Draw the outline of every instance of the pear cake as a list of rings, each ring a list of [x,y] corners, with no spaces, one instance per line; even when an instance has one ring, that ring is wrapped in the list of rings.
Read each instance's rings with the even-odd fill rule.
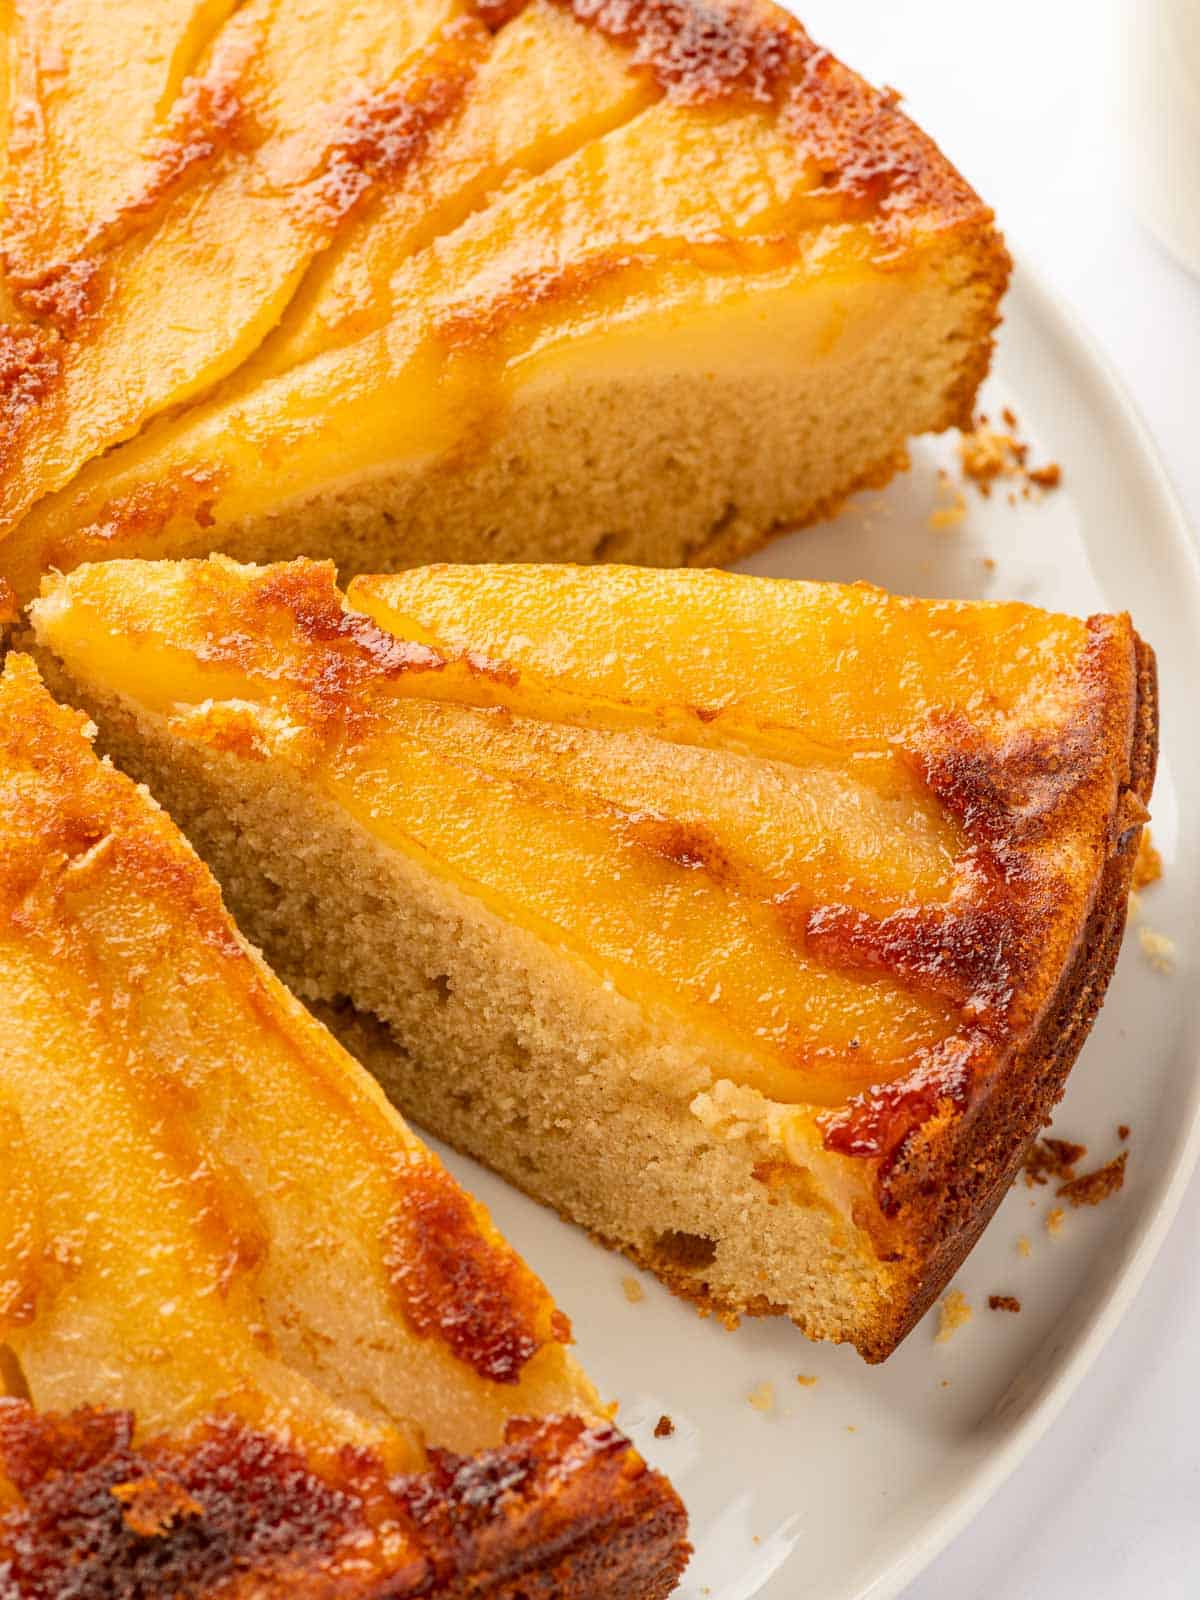
[[[95,755],[84,718],[50,699],[27,656],[10,655],[0,682],[0,1205],[0,1591],[23,1600],[278,1597],[566,1597],[641,1600],[668,1594],[686,1557],[683,1508],[664,1478],[649,1470],[611,1422],[566,1347],[570,1327],[544,1288],[387,1102],[376,1084],[285,989],[235,930],[209,872],[147,793]]]
[[[664,565],[720,563],[896,471],[909,436],[965,422],[987,363],[1009,262],[988,208],[895,103],[815,45],[792,17],[765,0],[317,0],[298,8],[261,0],[112,0],[30,1],[0,11],[11,68],[0,83],[0,445],[0,571],[27,600],[43,571],[119,556],[231,555],[260,562],[301,555],[332,558],[345,575],[447,560],[614,560]]]
[[[1051,1111],[1103,997],[1123,932],[1127,891],[1154,774],[1156,731],[1154,660],[1123,615],[1078,619],[1017,604],[906,600],[870,588],[634,567],[440,566],[356,580],[343,597],[328,562],[246,566],[222,557],[203,562],[113,560],[49,578],[31,610],[38,651],[57,687],[96,718],[105,748],[165,804],[218,877],[243,930],[412,1117],[721,1315],[784,1313],[810,1336],[851,1342],[872,1362],[890,1354],[969,1251]]]

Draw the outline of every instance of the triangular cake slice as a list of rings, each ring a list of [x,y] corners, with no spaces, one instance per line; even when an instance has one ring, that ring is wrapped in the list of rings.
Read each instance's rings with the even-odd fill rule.
[[[215,870],[244,926],[416,1119],[656,1271],[672,1286],[725,1314],[784,1311],[811,1335],[851,1341],[871,1360],[888,1355],[971,1247],[1057,1097],[1098,1007],[1120,943],[1129,876],[1152,779],[1156,734],[1152,658],[1123,615],[1079,620],[1022,605],[900,599],[875,589],[639,568],[435,568],[353,583],[346,603],[327,564],[245,568],[218,557],[206,563],[111,562],[50,581],[34,612],[37,639],[113,749],[174,813]]]
[[[210,874],[148,794],[94,755],[84,718],[52,701],[27,657],[10,656],[0,683],[0,1166],[0,1436],[0,1588],[12,1595],[385,1596],[665,1596],[682,1566],[684,1511],[664,1478],[648,1469],[602,1411],[592,1386],[566,1349],[570,1327],[545,1290],[433,1155],[414,1138],[370,1078],[284,988],[234,928]]]
[[[355,0],[312,0],[303,7],[162,0],[149,22],[143,5],[12,7],[1,25],[12,66],[7,159],[0,148],[6,245],[0,272],[0,570],[27,599],[43,571],[110,555],[331,556],[343,571],[383,570],[430,560],[621,559],[669,565],[720,561],[892,474],[911,435],[965,421],[986,366],[1009,263],[987,207],[895,102],[843,66],[770,0]]]

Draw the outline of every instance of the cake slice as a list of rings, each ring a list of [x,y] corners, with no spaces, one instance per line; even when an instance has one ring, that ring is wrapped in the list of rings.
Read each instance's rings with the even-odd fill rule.
[[[581,0],[359,0],[350,14],[335,0],[294,7],[167,0],[144,29],[141,5],[14,7],[5,23],[14,83],[0,296],[0,571],[27,599],[43,571],[115,555],[331,556],[344,571],[391,569],[433,559],[621,559],[668,565],[726,560],[786,524],[813,519],[901,465],[908,436],[965,421],[986,366],[1009,263],[988,209],[895,103],[840,64],[769,0],[647,0],[603,6]]]
[[[665,1596],[685,1554],[680,1501],[604,1416],[592,1386],[568,1352],[569,1325],[544,1288],[352,1060],[284,988],[233,927],[211,876],[146,792],[94,755],[84,719],[50,699],[28,658],[10,655],[0,685],[0,1173],[0,1482],[0,1590],[26,1600],[120,1596],[493,1596]]]
[[[38,640],[69,694],[95,715],[108,748],[170,808],[217,874],[243,926],[415,1119],[658,1273],[671,1287],[726,1315],[783,1311],[811,1336],[851,1341],[872,1361],[893,1350],[973,1244],[1062,1089],[1112,972],[1155,758],[1153,659],[1122,615],[1080,620],[1015,604],[924,602],[857,587],[630,568],[437,568],[355,581],[344,601],[327,564],[244,567],[220,558],[204,563],[107,562],[50,581],[32,612]]]

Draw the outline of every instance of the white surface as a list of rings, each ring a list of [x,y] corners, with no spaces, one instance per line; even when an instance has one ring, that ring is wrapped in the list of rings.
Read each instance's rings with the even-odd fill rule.
[[[800,6],[814,34],[868,73],[905,91],[911,111],[939,138],[995,208],[1014,243],[1067,299],[1114,364],[1152,432],[1194,527],[1200,526],[1200,285],[1174,263],[1134,218],[1120,126],[1111,111],[1119,96],[1121,13],[1141,0],[1009,0],[1003,7],[966,6],[954,0],[808,0]],[[905,1600],[1131,1600],[1193,1600],[1200,1591],[1200,1400],[1196,1355],[1200,1347],[1200,1187],[1194,1182],[1168,1241],[1140,1297],[1060,1420],[979,1519],[909,1592]],[[1131,1068],[1141,1056],[1134,1040]]]
[[[1121,100],[1122,135],[1130,154],[1130,170],[1137,210],[1173,253],[1191,272],[1200,273],[1200,78],[1200,9],[1195,0],[1138,0],[1125,6],[1125,26],[1119,47],[1125,62]]]

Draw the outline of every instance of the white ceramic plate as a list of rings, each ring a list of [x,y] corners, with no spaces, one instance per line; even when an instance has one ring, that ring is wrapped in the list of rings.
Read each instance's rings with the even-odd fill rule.
[[[993,418],[1010,405],[1036,462],[1061,462],[1064,485],[1038,502],[1007,503],[1003,485],[987,502],[967,488],[968,518],[948,532],[930,529],[939,464],[956,465],[954,437],[919,443],[910,476],[856,500],[836,521],[777,542],[745,566],[758,574],[876,582],[895,591],[934,596],[1015,598],[1074,612],[1128,609],[1159,655],[1164,723],[1152,830],[1166,862],[1165,879],[1142,896],[1139,921],[1176,941],[1176,972],[1156,972],[1141,949],[1135,916],[1104,1010],[1075,1070],[1054,1128],[1089,1147],[1088,1167],[1129,1148],[1125,1191],[1093,1210],[1069,1211],[1057,1236],[1045,1226],[1054,1190],[1016,1186],[957,1279],[975,1314],[947,1343],[935,1343],[932,1315],[883,1368],[867,1368],[851,1350],[813,1346],[788,1324],[750,1321],[731,1334],[640,1277],[645,1299],[630,1304],[621,1286],[635,1271],[462,1157],[447,1157],[572,1313],[581,1354],[603,1390],[621,1400],[620,1421],[650,1460],[668,1472],[688,1503],[696,1552],[679,1594],[686,1600],[883,1600],[900,1592],[982,1505],[1050,1424],[1135,1293],[1167,1228],[1200,1147],[1200,1012],[1194,983],[1200,901],[1200,830],[1179,828],[1179,818],[1200,815],[1200,738],[1194,702],[1200,679],[1200,570],[1187,528],[1135,415],[1060,308],[1022,272],[1010,293],[997,366],[982,403]],[[991,1293],[1018,1295],[1020,1315],[988,1310]],[[775,1403],[764,1412],[747,1397],[770,1383]],[[665,1413],[675,1422],[674,1436],[656,1440],[653,1425]],[[1118,1124],[1132,1128],[1127,1147],[1117,1141]]]

